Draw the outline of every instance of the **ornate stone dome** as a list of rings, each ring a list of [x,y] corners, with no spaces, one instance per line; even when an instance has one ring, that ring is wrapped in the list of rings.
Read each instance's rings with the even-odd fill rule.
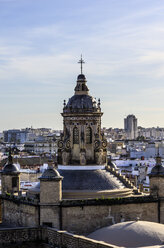
[[[128,222],[124,222],[120,223],[110,226],[99,229],[96,231],[90,234],[88,237],[96,240],[100,240],[113,245],[124,247],[138,247],[149,246],[153,247],[156,245],[160,245],[164,244],[164,225],[152,222],[142,221],[130,221]]]
[[[97,105],[95,100],[92,96],[88,95],[75,95],[71,97],[68,102],[65,109],[65,112],[70,112],[68,111],[74,112],[78,111],[87,112],[93,112],[97,110]]]
[[[84,74],[80,74],[77,78],[77,83],[75,89],[75,94],[69,99],[67,104],[65,104],[63,111],[65,113],[70,113],[68,112],[74,113],[78,112],[77,113],[81,112],[83,113],[90,112],[94,112],[101,111],[100,106],[100,100],[98,104],[97,105],[95,98],[89,95],[89,90],[87,85],[86,84],[87,81],[85,76]]]

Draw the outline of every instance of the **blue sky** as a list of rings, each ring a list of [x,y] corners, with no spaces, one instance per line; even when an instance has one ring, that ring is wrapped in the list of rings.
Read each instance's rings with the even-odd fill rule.
[[[138,124],[145,127],[158,126],[164,126],[164,39],[164,0],[158,0],[51,0],[0,0],[0,111],[1,115],[0,130],[12,128],[35,127],[50,127],[54,129],[62,129],[62,119],[61,115],[63,104],[63,99],[67,99],[73,95],[77,76],[80,72],[80,68],[77,63],[82,52],[85,61],[84,70],[91,95],[101,99],[101,104],[104,115],[102,119],[102,126],[111,127],[123,127],[123,118],[129,114],[135,114],[138,119]]]

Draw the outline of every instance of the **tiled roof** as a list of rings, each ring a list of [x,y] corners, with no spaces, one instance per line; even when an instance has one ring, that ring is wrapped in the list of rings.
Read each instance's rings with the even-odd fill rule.
[[[120,189],[126,187],[120,181],[120,180],[109,172],[104,169],[105,170],[62,170],[58,169],[58,170],[60,174],[63,178],[62,185],[62,189],[65,190],[94,190],[92,191],[101,190],[109,190]]]

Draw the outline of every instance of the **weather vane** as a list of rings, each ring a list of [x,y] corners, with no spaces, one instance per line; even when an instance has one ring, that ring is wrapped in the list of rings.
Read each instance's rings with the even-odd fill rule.
[[[81,65],[81,75],[82,73],[82,68],[83,70],[82,66],[85,62],[84,61],[82,58],[82,54],[81,57],[81,58],[78,63],[82,64]]]

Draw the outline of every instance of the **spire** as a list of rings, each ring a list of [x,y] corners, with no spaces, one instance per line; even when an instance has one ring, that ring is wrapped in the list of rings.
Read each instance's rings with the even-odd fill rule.
[[[158,151],[157,149],[158,153],[157,151],[157,156],[160,156],[159,149],[159,143],[157,147]]]
[[[81,65],[81,74],[83,74],[82,68],[83,70],[83,64],[85,63],[83,59],[82,60],[82,56],[81,54],[81,58],[78,63],[82,64]]]
[[[161,157],[159,151],[159,144],[157,148],[158,150],[156,158],[156,166],[160,166],[162,164]]]
[[[78,75],[77,80],[77,84],[75,88],[75,95],[88,95],[89,90],[86,84],[87,81],[84,74],[83,73],[83,64],[85,63],[83,59],[82,60],[82,56],[81,54],[81,58],[78,63],[82,64],[81,65],[81,74]]]
[[[158,152],[156,158],[156,164],[152,169],[150,174],[148,175],[153,176],[159,176],[164,175],[164,167],[162,165],[162,161],[161,157],[159,153],[159,145],[158,147]]]
[[[13,164],[13,158],[11,154],[11,148],[10,146],[8,159],[8,164]]]

